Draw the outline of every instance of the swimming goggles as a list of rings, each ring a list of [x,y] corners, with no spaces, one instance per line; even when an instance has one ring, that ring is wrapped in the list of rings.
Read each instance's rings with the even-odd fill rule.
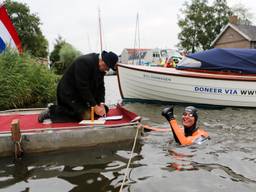
[[[183,116],[186,116],[193,117],[193,114],[185,112],[184,111]]]

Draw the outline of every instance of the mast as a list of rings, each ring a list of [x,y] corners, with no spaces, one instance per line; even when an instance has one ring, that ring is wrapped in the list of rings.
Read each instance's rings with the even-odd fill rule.
[[[137,26],[138,30],[138,47],[139,51],[138,49],[139,59],[139,64],[141,64],[141,55],[140,50],[141,52],[140,47],[141,49],[140,44],[140,34],[139,21],[139,13],[137,13],[137,24],[138,28]]]
[[[135,34],[134,45],[134,60],[136,55],[136,51],[137,39],[138,41],[138,54],[139,64],[141,64],[141,60],[140,47],[140,38],[139,23],[139,13],[137,13],[136,20]],[[134,65],[134,61],[133,59],[133,63]]]
[[[102,27],[100,13],[100,8],[99,8],[98,12],[99,16],[98,14],[99,18],[98,17],[99,21],[99,28],[100,42],[100,52],[101,50],[100,54],[103,50],[103,46],[102,39]]]

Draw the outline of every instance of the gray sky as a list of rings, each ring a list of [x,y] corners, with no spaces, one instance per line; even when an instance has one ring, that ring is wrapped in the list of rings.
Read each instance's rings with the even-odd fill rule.
[[[174,48],[178,41],[177,37],[180,30],[177,24],[178,19],[178,14],[181,14],[180,10],[183,6],[185,0],[98,0],[75,0],[71,1],[63,0],[15,0],[19,2],[26,3],[29,7],[31,12],[38,15],[42,23],[41,29],[48,41],[50,46],[50,51],[52,50],[56,38],[60,35],[68,42],[83,53],[94,52],[99,52],[100,48],[99,37],[98,10],[101,9],[101,15],[103,34],[103,49],[120,54],[124,48],[134,48],[136,21],[136,16],[139,12],[140,46],[142,48]],[[253,15],[256,11],[256,3],[252,0],[227,0],[229,7],[239,3],[243,4]],[[252,24],[256,24],[255,19]]]

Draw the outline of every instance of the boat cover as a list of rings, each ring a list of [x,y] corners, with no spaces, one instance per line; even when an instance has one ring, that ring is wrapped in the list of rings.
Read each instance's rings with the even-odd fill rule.
[[[189,65],[188,60],[189,59],[184,59],[184,62],[183,60],[178,64],[176,68],[179,69],[190,69],[188,68],[197,69],[221,71],[239,72],[242,73],[256,73],[256,49],[252,49],[232,48],[213,48],[215,49],[211,49],[204,51],[192,54],[190,54],[186,57],[191,58],[197,60],[197,64],[193,64]]]
[[[28,113],[24,114],[17,112],[18,113],[4,114],[0,114],[0,134],[3,133],[9,133],[11,128],[11,123],[13,119],[19,119],[20,121],[20,126],[21,132],[32,132],[40,130],[49,129],[57,129],[70,128],[68,129],[83,127],[87,125],[80,125],[82,124],[72,122],[68,123],[53,123],[47,124],[39,123],[37,119],[38,119],[38,114]],[[121,126],[126,123],[129,123],[133,121],[138,117],[137,114],[133,113],[134,112],[129,111],[120,105],[119,104],[115,107],[110,108],[109,112],[108,112],[107,116],[111,116],[122,115],[123,117],[122,119],[118,120],[114,120],[106,121],[104,125],[101,126],[107,126],[116,125],[116,126],[120,125]]]

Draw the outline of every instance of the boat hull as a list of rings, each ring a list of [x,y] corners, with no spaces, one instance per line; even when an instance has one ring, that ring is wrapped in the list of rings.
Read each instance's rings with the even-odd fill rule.
[[[115,107],[110,108],[108,115],[121,115],[123,119],[115,120],[111,120],[107,121],[103,124],[92,124],[82,125],[78,123],[51,123],[50,121],[46,121],[43,123],[38,123],[37,118],[41,110],[12,110],[0,112],[0,156],[8,156],[14,153],[14,141],[12,141],[12,134],[11,125],[13,121],[17,122],[19,119],[18,127],[20,127],[21,137],[21,144],[26,154],[27,153],[55,151],[79,147],[95,147],[100,145],[118,143],[133,140],[140,137],[141,130],[138,128],[139,126],[140,117],[118,105]]]
[[[83,147],[95,147],[99,145],[116,143],[126,141],[133,140],[135,136],[137,124],[129,124],[125,125],[121,125],[117,127],[92,127],[74,128],[60,130],[48,129],[30,133],[22,133],[22,146],[25,152],[25,153],[44,152],[51,151],[55,151],[72,148]],[[0,156],[8,156],[13,154],[14,148],[14,144],[12,141],[10,132],[5,134],[0,134]]]
[[[232,75],[228,76],[223,74],[210,74],[184,71],[171,68],[165,68],[141,66],[134,66],[122,64],[118,64],[118,78],[121,95],[123,99],[140,99],[153,101],[157,100],[157,101],[185,103],[190,103],[212,105],[228,106],[251,107],[256,107],[256,80],[255,76],[246,76]]]

